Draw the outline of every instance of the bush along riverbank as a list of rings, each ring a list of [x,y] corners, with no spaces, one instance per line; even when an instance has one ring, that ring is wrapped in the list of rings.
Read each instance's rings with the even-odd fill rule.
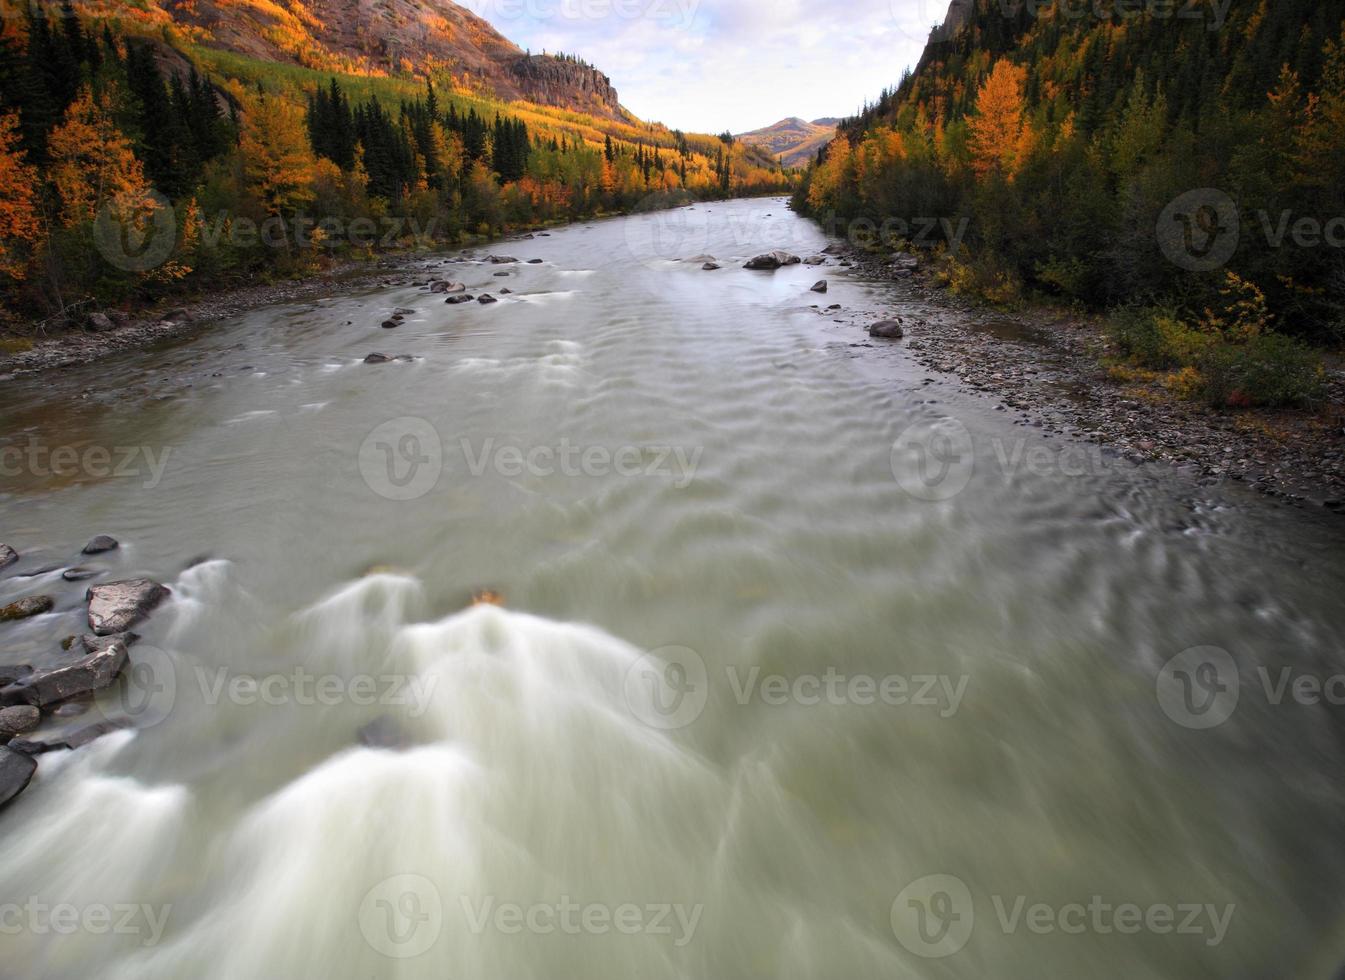
[[[1022,424],[1090,442],[1136,463],[1166,463],[1191,472],[1206,485],[1233,481],[1280,500],[1321,506],[1345,516],[1345,376],[1340,359],[1290,343],[1265,329],[1254,293],[1231,276],[1226,309],[1192,325],[1164,310],[1130,307],[1110,316],[1084,314],[1057,306],[1018,304],[1000,307],[967,290],[945,253],[933,249],[919,256],[870,244],[837,246],[841,257],[858,275],[894,284],[892,316],[902,322],[907,350],[932,373],[947,375],[993,399]],[[848,323],[845,311],[821,310],[827,316]]]

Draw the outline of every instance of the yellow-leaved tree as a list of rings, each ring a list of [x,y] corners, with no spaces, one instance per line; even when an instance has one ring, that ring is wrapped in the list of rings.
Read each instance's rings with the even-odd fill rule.
[[[131,143],[115,124],[106,108],[105,97],[97,98],[86,86],[67,110],[62,124],[52,131],[48,141],[50,160],[49,173],[60,201],[62,223],[67,227],[93,221],[101,209],[106,208],[113,219],[122,223],[143,223],[157,207],[141,163],[134,155]]]
[[[240,142],[246,180],[271,216],[290,214],[313,199],[316,174],[316,159],[311,147],[302,109],[277,97],[261,95],[251,101],[245,112]]]
[[[1031,148],[1032,133],[1025,121],[1023,90],[1027,70],[1002,58],[994,67],[978,92],[975,115],[969,120],[972,167],[979,176],[998,174],[1011,180]]]

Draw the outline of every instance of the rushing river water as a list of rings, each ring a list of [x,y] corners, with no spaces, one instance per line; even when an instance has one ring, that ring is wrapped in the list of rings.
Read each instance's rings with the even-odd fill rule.
[[[31,978],[862,978],[1326,978],[1345,957],[1343,573],[1339,519],[1275,506],[1235,488],[1201,487],[1169,469],[1135,467],[1027,426],[923,372],[900,343],[876,347],[811,304],[891,314],[892,287],[861,281],[835,266],[744,272],[744,258],[778,246],[809,255],[828,241],[774,200],[607,221],[495,247],[521,264],[451,263],[434,268],[502,301],[452,306],[413,285],[258,311],[162,347],[52,377],[7,379],[0,394],[8,466],[0,499],[0,537],[26,556],[0,580],[0,602],[42,591],[59,598],[55,613],[0,628],[5,661],[54,662],[83,617],[82,587],[22,572],[68,565],[93,533],[118,536],[104,579],[155,576],[175,593],[142,629],[130,675],[85,718],[133,714],[141,727],[42,758],[36,781],[0,818],[0,976]],[[409,743],[403,751],[361,746],[356,733],[371,723]],[[55,473],[41,451],[67,445],[80,461]],[[397,306],[416,310],[397,331],[378,328]],[[499,592],[506,606],[468,605],[479,589]],[[374,349],[417,360],[366,366]],[[671,259],[714,254],[722,271]]]

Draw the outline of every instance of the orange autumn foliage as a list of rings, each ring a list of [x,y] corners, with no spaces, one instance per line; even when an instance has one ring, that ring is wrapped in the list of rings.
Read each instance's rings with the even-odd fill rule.
[[[43,237],[36,196],[38,177],[36,169],[25,162],[25,155],[19,144],[19,117],[16,112],[0,116],[0,272],[16,279],[24,278],[26,265],[23,247],[35,247]]]
[[[291,211],[314,199],[313,187],[317,174],[316,161],[308,136],[304,114],[299,107],[276,97],[261,96],[252,101],[245,113],[240,143],[248,179],[270,214],[277,215]]]
[[[969,121],[973,170],[980,176],[997,173],[1011,179],[1031,147],[1031,133],[1025,124],[1023,89],[1026,78],[1026,69],[1001,59],[979,90],[976,103],[976,113]]]
[[[67,110],[63,123],[54,130],[49,138],[50,176],[60,201],[62,222],[67,228],[94,220],[100,209],[107,208],[110,215],[118,221],[139,223],[157,207],[141,163],[135,156],[130,142],[111,119],[106,109],[106,95],[97,99],[86,86]]]

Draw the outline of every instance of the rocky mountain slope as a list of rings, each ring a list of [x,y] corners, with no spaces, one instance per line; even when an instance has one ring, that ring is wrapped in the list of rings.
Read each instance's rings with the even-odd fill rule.
[[[617,120],[627,119],[609,77],[575,58],[528,54],[467,8],[447,0],[87,0],[79,5],[85,13],[168,20],[190,33],[199,43],[263,60],[293,63],[320,70],[362,75],[430,71],[451,73],[460,84],[506,100],[521,99]]]

